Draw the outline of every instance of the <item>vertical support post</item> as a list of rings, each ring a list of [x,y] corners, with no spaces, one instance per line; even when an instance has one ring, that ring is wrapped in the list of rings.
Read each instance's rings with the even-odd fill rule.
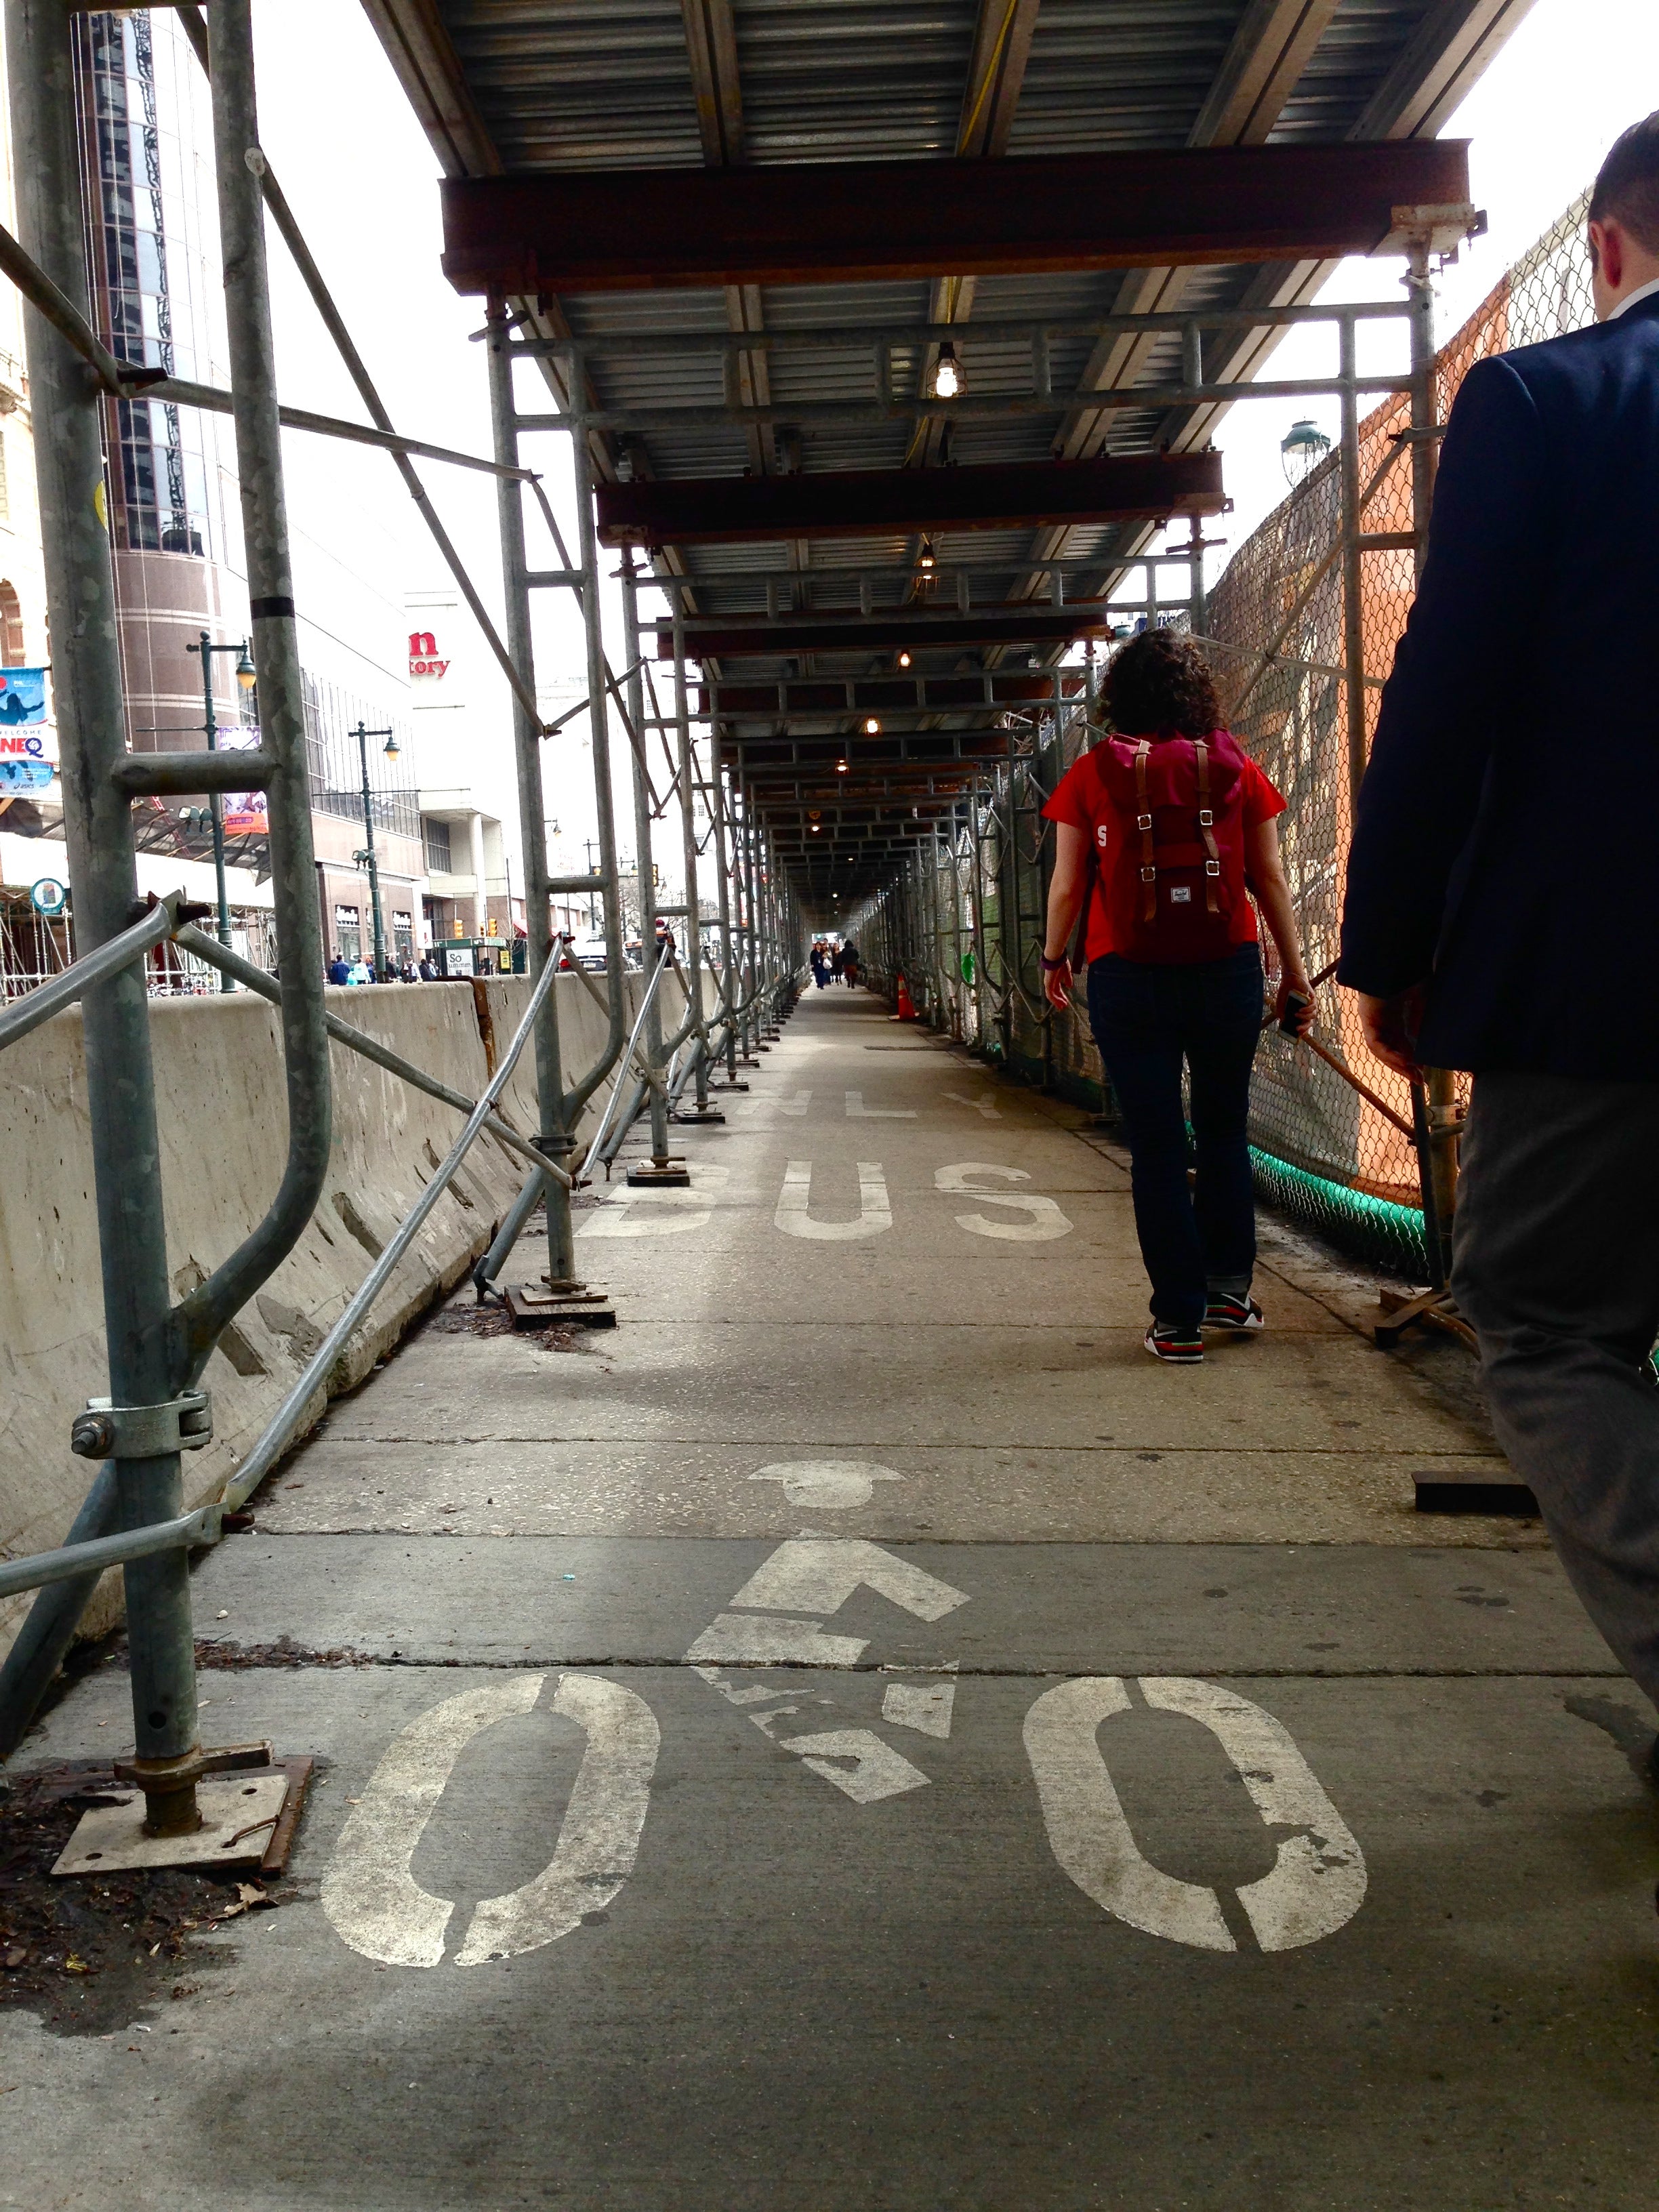
[[[112,774],[126,748],[111,548],[106,526],[100,404],[87,368],[57,331],[31,314],[27,336],[68,849],[79,950],[88,952],[128,926],[137,896],[130,806]],[[145,974],[137,966],[90,988],[82,1000],[88,1097],[101,1261],[110,1394],[118,1404],[159,1404],[175,1392],[167,1325],[171,1307]],[[6,33],[21,244],[88,320],[70,8],[60,0],[8,0]],[[198,1748],[193,1644],[185,1555],[170,1552],[125,1568],[137,1755],[161,1784]],[[113,1519],[123,1528],[177,1516],[183,1507],[179,1455],[115,1462]],[[159,1832],[185,1832],[200,1825],[193,1785],[145,1790],[150,1824]]]
[[[1193,634],[1199,636],[1208,635],[1207,597],[1204,577],[1201,519],[1195,514],[1190,520],[1190,534],[1188,546],[1188,568],[1189,623]],[[1156,572],[1149,568],[1147,571],[1148,599],[1156,597]]]
[[[1433,294],[1429,270],[1430,243],[1425,235],[1410,240],[1406,287],[1409,308],[1412,445],[1411,449],[1414,574],[1419,582],[1426,555],[1428,528],[1437,460],[1437,404]],[[1449,1279],[1451,1262],[1451,1232],[1456,1206],[1458,1174],[1456,1079],[1449,1070],[1425,1070],[1428,1138],[1425,1209],[1425,1237],[1434,1236],[1439,1249],[1431,1257],[1431,1279],[1437,1288]]]
[[[694,1112],[699,1116],[709,1115],[708,1027],[702,1004],[702,941],[697,841],[694,816],[695,780],[685,662],[683,600],[678,590],[671,594],[674,657],[674,698],[677,728],[677,766],[682,823],[682,842],[686,926],[684,973],[696,1016]]]
[[[216,879],[218,942],[228,950],[231,945],[227,887],[222,795],[216,790],[208,795]],[[198,634],[204,687],[204,734],[207,750],[216,751],[218,730],[212,682],[212,643],[210,631],[203,629]],[[222,971],[218,981],[222,994],[234,991],[234,980]]]
[[[1351,805],[1356,804],[1367,756],[1362,557],[1359,542],[1362,528],[1355,319],[1345,314],[1340,323],[1340,458],[1341,549],[1346,718],[1347,727],[1347,769]]]
[[[355,733],[359,742],[367,868],[370,892],[374,980],[378,982],[385,980],[385,939],[373,816],[373,799],[368,751],[368,732],[361,717]]]
[[[525,882],[527,975],[532,989],[552,955],[553,927],[538,720],[515,692],[512,702],[514,754]],[[505,598],[505,640],[509,656],[534,696],[533,650],[521,485],[516,478],[496,478],[498,519]],[[562,1166],[574,1148],[566,1111],[556,990],[547,993],[532,1039],[540,1120],[536,1148]],[[503,301],[492,298],[487,309],[489,376],[495,459],[504,467],[520,465],[509,326]],[[543,1192],[527,1196],[522,1216],[527,1218],[538,1195],[544,1198],[548,1237],[548,1279],[554,1291],[578,1288],[569,1194],[565,1187],[544,1178]],[[483,1263],[492,1279],[508,1255],[498,1239]],[[611,867],[601,827],[601,866]],[[596,724],[593,744],[597,775],[601,747]]]
[[[644,697],[641,669],[637,571],[631,550],[623,551],[621,569],[628,710],[634,733],[629,750],[632,768],[638,897],[643,969],[647,978],[659,957],[650,792],[644,757]],[[648,1086],[648,1113],[653,1167],[661,1170],[669,1168],[666,1092],[663,1077],[663,1029],[659,991],[648,1007],[641,1044],[653,1079]]]

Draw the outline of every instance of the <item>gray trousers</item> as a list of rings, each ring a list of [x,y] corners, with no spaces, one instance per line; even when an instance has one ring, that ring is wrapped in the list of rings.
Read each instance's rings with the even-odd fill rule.
[[[1480,1337],[1484,1380],[1498,1439],[1516,1473],[1533,1487],[1559,1559],[1586,1609],[1636,1683],[1659,1705],[1659,1396],[1645,1363],[1659,1334],[1659,1085],[1499,1072],[1478,1077],[1465,1137],[1454,1241],[1453,1295]]]

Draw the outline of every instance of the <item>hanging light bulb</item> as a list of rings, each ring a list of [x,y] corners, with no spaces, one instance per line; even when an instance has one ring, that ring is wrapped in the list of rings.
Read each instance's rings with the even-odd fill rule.
[[[933,395],[939,399],[951,400],[961,397],[965,392],[965,379],[952,342],[946,341],[940,343],[933,379]]]
[[[917,561],[918,568],[930,572],[936,565],[936,555],[930,538],[924,535]]]
[[[863,726],[866,736],[875,736],[880,734],[882,726],[878,719],[873,715],[866,718]]]
[[[848,763],[844,757],[836,763],[836,773],[845,775],[848,771]]]
[[[912,656],[908,650],[900,650],[896,659],[896,666],[902,670],[908,670],[912,665]]]
[[[388,732],[386,744],[383,749],[385,757],[390,760],[396,760],[399,756],[399,748],[395,732]]]
[[[250,654],[248,646],[245,641],[234,672],[237,683],[243,690],[250,690],[257,681],[257,670]]]

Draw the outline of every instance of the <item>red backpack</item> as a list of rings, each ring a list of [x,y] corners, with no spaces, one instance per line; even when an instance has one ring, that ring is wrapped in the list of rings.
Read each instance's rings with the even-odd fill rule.
[[[1128,960],[1155,963],[1194,963],[1224,958],[1235,948],[1235,921],[1247,897],[1243,810],[1246,758],[1231,734],[1221,729],[1205,739],[1109,738],[1092,751],[1106,811],[1095,823],[1096,859],[1115,949]]]

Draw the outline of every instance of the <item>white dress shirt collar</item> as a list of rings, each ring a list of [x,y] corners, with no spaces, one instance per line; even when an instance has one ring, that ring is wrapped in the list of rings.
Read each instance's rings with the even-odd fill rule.
[[[1608,319],[1616,319],[1640,301],[1659,294],[1659,278],[1655,278],[1630,293],[1613,310]]]

